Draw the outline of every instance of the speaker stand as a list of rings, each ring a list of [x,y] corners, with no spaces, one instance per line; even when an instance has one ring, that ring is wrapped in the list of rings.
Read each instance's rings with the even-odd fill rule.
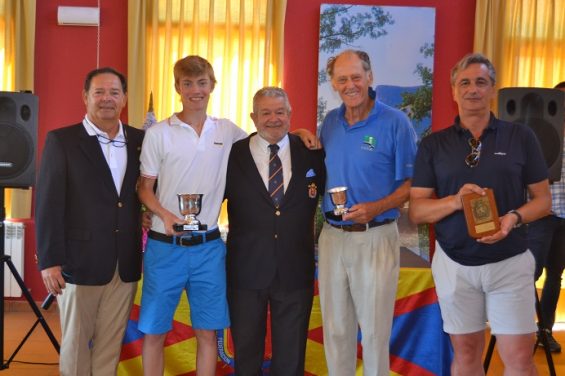
[[[0,249],[2,253],[0,264],[0,353],[1,359],[0,371],[9,368],[10,364],[38,324],[41,324],[43,328],[58,354],[60,350],[59,344],[45,319],[31,295],[23,280],[11,260],[10,256],[4,254],[4,235],[5,229],[4,222],[5,218],[4,195],[4,188],[0,186]],[[16,280],[37,319],[8,360],[4,363],[4,265],[7,265],[11,273]]]

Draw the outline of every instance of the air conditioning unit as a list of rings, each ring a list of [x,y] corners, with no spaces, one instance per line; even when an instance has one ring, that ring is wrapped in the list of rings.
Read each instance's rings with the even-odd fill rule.
[[[100,21],[100,8],[96,7],[87,7],[65,6],[59,6],[57,15],[58,25],[83,26],[98,26]]]

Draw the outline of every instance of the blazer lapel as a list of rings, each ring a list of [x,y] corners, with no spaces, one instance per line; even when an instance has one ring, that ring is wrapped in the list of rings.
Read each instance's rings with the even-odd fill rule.
[[[241,169],[245,175],[246,174],[248,179],[261,195],[270,202],[272,203],[272,200],[264,183],[260,175],[254,160],[251,154],[249,146],[249,141],[253,135],[253,134],[247,138],[244,146],[242,152],[237,154],[238,158],[238,162],[241,166]]]
[[[290,150],[291,160],[292,175],[287,188],[283,199],[281,203],[281,207],[285,204],[287,200],[290,200],[292,196],[296,192],[298,185],[300,182],[300,174],[302,173],[300,153],[300,144],[302,141],[293,135],[288,133]]]
[[[126,146],[127,150],[127,159],[126,170],[121,188],[120,196],[122,196],[122,192],[125,192],[133,187],[134,189],[137,183],[137,179],[139,175],[139,167],[136,161],[139,160],[140,150],[141,152],[141,146],[131,140],[131,142],[128,142]],[[124,132],[127,132],[127,126],[124,125]]]

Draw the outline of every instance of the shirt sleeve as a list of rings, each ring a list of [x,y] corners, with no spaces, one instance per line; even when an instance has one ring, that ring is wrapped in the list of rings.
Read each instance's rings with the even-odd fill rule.
[[[432,141],[431,136],[426,136],[421,141],[416,155],[414,169],[414,174],[412,180],[412,187],[436,188],[436,178],[433,165]]]
[[[159,174],[163,148],[163,131],[159,125],[155,125],[147,130],[143,141],[141,154],[140,157],[140,172],[142,176],[149,177],[157,177]]]
[[[403,181],[412,177],[414,172],[414,163],[417,150],[417,144],[416,142],[417,138],[416,133],[409,119],[404,114],[398,121],[397,128],[395,136],[396,138],[395,142],[397,146],[396,148],[395,167],[396,172],[395,176],[395,180],[399,181]]]

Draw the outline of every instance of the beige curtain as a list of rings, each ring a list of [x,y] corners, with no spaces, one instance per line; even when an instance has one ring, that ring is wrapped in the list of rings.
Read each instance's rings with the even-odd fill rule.
[[[525,87],[545,87],[550,88],[565,79],[565,0],[477,0],[476,8],[474,50],[482,53],[489,57],[497,69],[497,88],[520,86]]]
[[[0,91],[8,91],[33,90],[34,64],[35,20],[36,0],[0,0]],[[5,189],[6,218],[27,218],[31,216],[31,190],[13,189]]]
[[[131,124],[139,127],[143,124],[149,101],[149,97],[152,92],[156,118],[160,120],[181,109],[181,103],[174,89],[173,64],[179,59],[187,55],[195,54],[203,56],[212,63],[218,83],[211,97],[208,114],[230,119],[247,131],[254,129],[249,116],[252,106],[252,95],[260,88],[266,85],[281,85],[283,53],[283,31],[286,0],[129,0],[129,46],[128,58],[129,108],[128,117]]]

